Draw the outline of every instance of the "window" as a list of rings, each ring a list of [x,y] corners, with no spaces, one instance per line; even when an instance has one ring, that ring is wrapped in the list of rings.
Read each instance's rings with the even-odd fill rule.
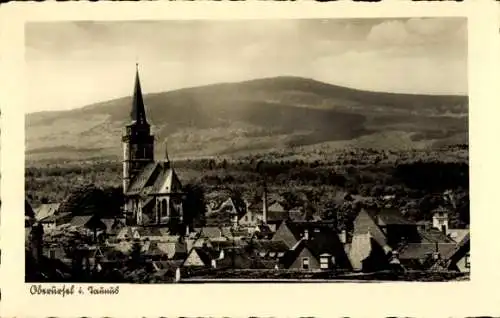
[[[467,254],[465,256],[465,266],[466,268],[470,268],[470,256],[471,255]]]
[[[328,269],[329,267],[329,261],[328,257],[324,256],[320,258],[320,268],[323,269]]]
[[[56,251],[54,249],[50,249],[49,252],[49,257],[53,259],[57,258],[56,257]]]
[[[309,259],[308,257],[304,257],[303,259],[302,257],[302,269],[305,270],[309,270]]]

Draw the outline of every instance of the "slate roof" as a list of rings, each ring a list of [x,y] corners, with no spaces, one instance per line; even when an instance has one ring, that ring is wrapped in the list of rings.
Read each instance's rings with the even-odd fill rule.
[[[43,204],[38,207],[34,210],[36,220],[40,220],[44,218],[55,214],[59,208],[60,204],[61,203],[52,203],[50,204]]]
[[[210,239],[219,238],[223,237],[221,228],[217,227],[204,227],[200,229],[200,237],[202,237]]]
[[[138,227],[137,230],[140,236],[143,237],[159,237],[163,236],[162,230],[161,232],[160,229],[155,227]]]
[[[187,252],[186,247],[185,245],[178,242],[156,242],[156,247],[165,255],[170,259],[179,258],[182,254],[184,257]]]
[[[454,250],[451,254],[448,260],[449,260],[450,265],[456,262],[468,252],[470,251],[470,235],[471,234],[467,233],[460,243],[456,245],[455,249]]]
[[[452,243],[407,243],[399,252],[399,259],[404,260],[417,259],[422,260],[427,258],[432,255],[436,251],[440,253],[441,258],[446,259],[450,258],[456,250],[456,244]]]
[[[223,260],[217,260],[216,266],[219,268],[224,267],[228,268],[247,269],[251,268],[252,264],[252,260],[249,256],[244,249],[232,249],[225,252]]]
[[[448,236],[457,243],[460,243],[469,235],[470,231],[469,229],[449,229],[449,234]]]
[[[422,241],[424,243],[456,243],[453,239],[449,237],[441,231],[435,228],[431,228],[427,229],[419,229],[419,233]]]
[[[106,228],[106,232],[109,233],[117,234],[120,229],[124,227],[125,227],[125,223],[122,220],[110,218],[102,218],[101,221],[105,224]]]
[[[72,218],[70,222],[71,226],[80,227],[81,227],[85,226],[92,217],[93,216],[76,216]]]
[[[392,208],[385,208],[381,209],[377,216],[379,225],[415,225],[416,223],[411,221],[404,217],[398,209]]]
[[[288,246],[282,241],[259,240],[258,240],[256,240],[252,242],[252,248],[260,252],[267,252],[265,253],[274,252],[285,252],[289,250]]]
[[[387,245],[387,239],[385,235],[365,209],[362,209],[354,221],[354,228],[353,235],[360,234],[365,234],[370,233],[371,237],[374,239],[377,244],[388,250],[392,249]]]
[[[240,219],[247,211],[246,210],[246,204],[243,200],[243,199],[232,196],[228,198],[220,204],[217,208],[213,209],[212,208],[212,212],[220,212],[224,209],[230,209],[231,213],[235,213]]]
[[[152,162],[147,164],[139,174],[134,178],[130,184],[126,194],[129,195],[144,195],[155,194],[161,192],[169,193],[170,192],[180,192],[181,184],[177,175],[169,163],[161,162]]]
[[[40,220],[39,221],[39,222],[44,223],[50,222],[54,222],[61,218],[65,217],[71,214],[70,212],[66,212],[64,213],[60,213],[51,215],[44,218]]]
[[[191,250],[195,252],[196,252],[200,259],[204,264],[206,266],[211,266],[211,262],[213,259],[217,259],[219,257],[220,253],[214,249],[207,247],[195,247]]]

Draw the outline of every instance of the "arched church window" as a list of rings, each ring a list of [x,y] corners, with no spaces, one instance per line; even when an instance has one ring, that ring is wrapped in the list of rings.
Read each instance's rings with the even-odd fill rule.
[[[164,199],[162,201],[162,210],[161,208],[162,212],[162,216],[168,216],[167,205],[167,201],[168,200]]]

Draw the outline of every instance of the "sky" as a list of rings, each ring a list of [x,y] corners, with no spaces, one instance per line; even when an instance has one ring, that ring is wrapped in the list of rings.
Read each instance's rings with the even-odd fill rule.
[[[73,109],[93,103],[132,95],[136,62],[138,62],[143,92],[151,93],[222,82],[234,82],[273,76],[300,76],[343,86],[374,91],[435,94],[467,94],[467,21],[463,18],[412,18],[408,19],[255,20],[207,21],[183,20],[179,21],[41,22],[27,24],[25,32],[25,54],[28,89],[26,112]]]

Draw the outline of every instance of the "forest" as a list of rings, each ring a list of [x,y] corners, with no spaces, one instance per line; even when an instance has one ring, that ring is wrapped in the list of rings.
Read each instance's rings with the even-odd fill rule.
[[[468,150],[465,145],[434,150],[417,150],[393,151],[369,149],[344,149],[334,154],[321,152],[299,156],[294,153],[267,153],[235,158],[223,157],[173,161],[173,166],[194,202],[193,209],[227,194],[238,195],[251,202],[260,197],[264,185],[273,193],[284,199],[284,205],[289,207],[300,206],[310,215],[316,215],[324,219],[341,214],[343,219],[349,219],[362,207],[388,204],[398,207],[411,218],[416,220],[429,219],[431,211],[440,206],[447,206],[451,211],[451,226],[466,227],[469,223],[469,177]],[[99,209],[115,214],[122,201],[120,185],[122,170],[120,162],[108,160],[80,162],[41,162],[26,165],[26,189],[28,201],[34,206],[43,203],[65,202],[70,194],[77,192],[89,192],[89,187],[100,189]],[[389,202],[384,201],[383,197],[390,197]]]

